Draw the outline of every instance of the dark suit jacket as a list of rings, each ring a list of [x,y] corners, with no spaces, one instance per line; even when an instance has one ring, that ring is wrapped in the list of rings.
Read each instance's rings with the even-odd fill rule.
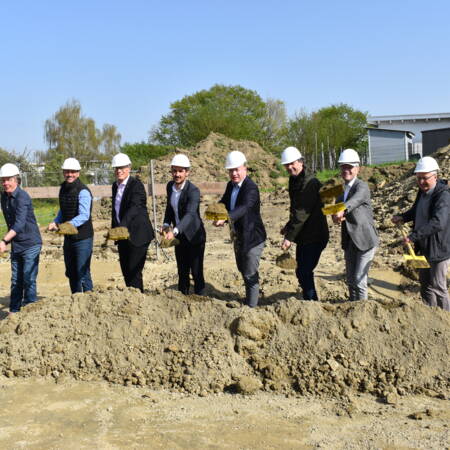
[[[428,222],[416,230],[413,224],[413,230],[409,237],[415,244],[416,250],[420,255],[425,255],[428,261],[433,262],[439,262],[450,258],[450,193],[447,182],[439,179],[434,190],[430,195],[431,196],[428,214],[429,218]],[[420,198],[425,194],[419,190],[415,201],[411,209],[402,214],[404,222],[415,221],[417,206]]]
[[[346,208],[345,215],[345,220],[342,224],[342,248],[345,249],[350,239],[360,251],[366,251],[378,245],[378,237],[374,222],[371,204],[369,187],[365,182],[357,178],[354,183],[349,192],[345,204]],[[337,199],[338,203],[343,201],[343,195]]]
[[[121,202],[119,214],[120,222],[116,222],[115,199],[118,187],[115,181],[112,186],[112,227],[125,226],[128,230],[130,235],[129,239],[132,244],[136,246],[141,246],[150,243],[154,236],[153,228],[149,219],[146,204],[147,196],[142,182],[131,176],[126,185]]]
[[[225,204],[226,208],[229,212],[229,216],[232,222],[240,245],[240,249],[245,252],[258,245],[266,240],[266,233],[260,213],[260,199],[258,187],[247,175],[242,184],[237,197],[234,211],[230,211],[230,203],[233,186],[232,181],[228,182],[225,192],[220,202]]]
[[[171,197],[173,193],[173,189],[174,181],[168,183],[166,188],[167,196],[167,202],[164,219],[164,223],[178,227],[179,234],[176,238],[186,239],[190,244],[197,245],[206,242],[206,235],[203,223],[201,219],[199,211],[200,199],[200,192],[198,188],[187,179],[184,187],[181,192],[178,204],[178,210],[179,222],[176,226],[175,219],[175,213],[171,203]]]

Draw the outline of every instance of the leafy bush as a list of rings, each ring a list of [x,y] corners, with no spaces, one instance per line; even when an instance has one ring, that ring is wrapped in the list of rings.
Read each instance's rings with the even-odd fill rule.
[[[169,153],[175,150],[175,147],[170,145],[160,145],[150,144],[142,141],[142,142],[132,144],[130,143],[126,143],[121,147],[121,151],[129,156],[132,162],[133,167],[137,168],[141,166],[148,165],[151,159],[156,159]]]

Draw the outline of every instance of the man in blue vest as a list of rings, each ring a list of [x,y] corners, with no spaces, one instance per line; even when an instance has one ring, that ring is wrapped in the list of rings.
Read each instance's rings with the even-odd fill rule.
[[[11,273],[10,314],[19,312],[21,307],[37,301],[36,279],[38,272],[39,259],[42,243],[31,200],[29,194],[20,188],[20,178],[19,169],[14,164],[8,163],[0,167],[0,174],[3,190],[1,197],[1,205],[8,230],[0,242],[0,253],[4,253],[11,242]]]
[[[62,165],[63,175],[65,180],[61,185],[59,195],[59,199],[60,209],[54,221],[48,225],[48,230],[53,231],[58,230],[58,224],[69,222],[77,229],[77,234],[69,235],[65,235],[63,248],[66,271],[66,275],[69,279],[70,287],[72,293],[92,291],[93,285],[91,277],[90,268],[93,245],[93,227],[91,218],[92,206],[92,195],[90,191],[79,179],[81,167],[78,161],[74,158],[67,158]]]

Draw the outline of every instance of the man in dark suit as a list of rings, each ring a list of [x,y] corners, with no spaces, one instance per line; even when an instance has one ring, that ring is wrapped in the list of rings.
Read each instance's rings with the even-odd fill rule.
[[[260,259],[265,244],[266,234],[260,213],[260,199],[258,187],[247,175],[246,158],[244,154],[238,151],[232,151],[227,155],[225,167],[228,171],[230,180],[227,185],[226,190],[220,202],[224,203],[229,214],[230,226],[232,231],[235,257],[238,270],[243,275],[246,291],[245,304],[250,307],[256,307],[259,299],[259,276],[258,272]],[[216,226],[223,226],[226,220],[219,220],[212,223]]]
[[[346,275],[350,300],[364,300],[368,298],[368,287],[367,283],[369,268],[374,257],[379,240],[375,226],[371,204],[369,187],[365,182],[357,178],[360,167],[360,159],[356,151],[352,149],[345,149],[341,154],[338,161],[341,171],[341,176],[345,183],[343,195],[336,200],[345,203],[345,209],[332,216],[333,222],[337,224],[342,224],[341,233],[346,266]]]
[[[329,235],[327,221],[321,210],[322,204],[319,193],[321,184],[316,177],[306,171],[304,159],[296,147],[287,147],[282,153],[281,162],[289,173],[289,185],[290,211],[289,220],[280,232],[283,236],[282,249],[286,251],[291,247],[292,243],[296,242],[296,257],[297,265],[296,274],[303,293],[303,300],[318,300],[318,295],[315,287],[314,276],[314,270],[318,263],[322,252],[328,243]]]
[[[113,157],[112,163],[117,181],[112,184],[112,228],[119,227],[127,227],[129,234],[129,239],[118,241],[118,247],[120,263],[126,286],[138,288],[143,292],[143,284],[142,273],[144,266],[148,247],[154,236],[154,232],[148,216],[145,189],[141,181],[130,176],[131,162],[127,154],[119,153]]]
[[[180,154],[176,154],[171,161],[171,172],[173,180],[167,184],[167,202],[162,230],[167,239],[177,238],[179,242],[175,249],[178,272],[178,290],[188,296],[190,285],[190,273],[192,273],[194,284],[194,294],[204,295],[205,283],[203,273],[203,264],[205,248],[206,234],[199,212],[200,192],[198,188],[188,180],[190,169],[190,162],[187,156]]]

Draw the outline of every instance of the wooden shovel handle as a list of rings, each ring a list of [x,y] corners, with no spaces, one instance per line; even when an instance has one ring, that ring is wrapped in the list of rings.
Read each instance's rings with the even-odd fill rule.
[[[416,255],[412,246],[411,243],[407,242],[409,243],[405,243],[411,256],[416,257]],[[400,227],[401,232],[404,238],[407,238],[407,236],[406,232],[403,227]]]

